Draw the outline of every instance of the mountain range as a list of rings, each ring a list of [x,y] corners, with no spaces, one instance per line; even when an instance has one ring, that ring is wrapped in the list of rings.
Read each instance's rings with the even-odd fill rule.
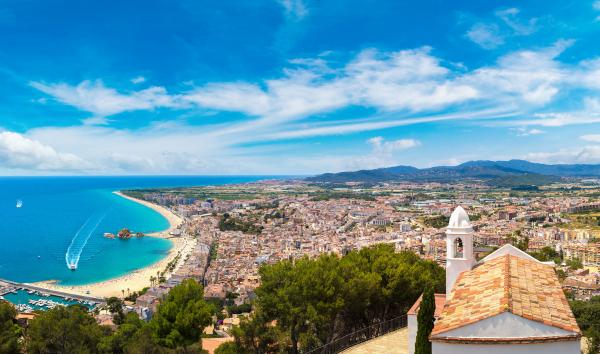
[[[535,163],[523,160],[495,161],[480,160],[466,162],[456,166],[442,166],[419,169],[411,166],[398,166],[368,170],[323,174],[307,178],[308,181],[331,183],[355,182],[372,183],[391,181],[439,182],[454,182],[462,180],[481,180],[490,185],[505,186],[541,185],[555,182],[568,177],[600,177],[600,165],[586,164],[549,164]]]

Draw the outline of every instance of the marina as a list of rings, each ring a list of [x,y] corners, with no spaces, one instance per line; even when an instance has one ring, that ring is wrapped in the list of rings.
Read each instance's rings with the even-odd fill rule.
[[[38,310],[46,310],[51,309],[57,306],[63,306],[80,305],[92,310],[104,302],[104,300],[87,296],[80,296],[58,292],[29,285],[0,280],[0,300],[4,300],[14,304],[18,311],[28,313]]]

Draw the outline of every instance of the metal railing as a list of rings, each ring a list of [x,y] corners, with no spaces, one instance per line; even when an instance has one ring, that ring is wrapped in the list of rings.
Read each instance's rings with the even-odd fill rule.
[[[307,349],[302,351],[303,354],[333,354],[338,353],[348,348],[372,339],[386,334],[399,329],[407,327],[407,315],[405,314],[364,328],[336,339],[329,343],[319,347]]]

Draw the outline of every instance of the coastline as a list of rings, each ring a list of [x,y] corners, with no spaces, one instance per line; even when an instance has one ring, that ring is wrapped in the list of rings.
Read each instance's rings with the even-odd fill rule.
[[[156,211],[166,218],[169,223],[169,228],[163,231],[146,234],[145,236],[167,239],[173,243],[167,256],[156,262],[147,266],[128,273],[121,276],[103,281],[82,285],[60,285],[54,280],[50,280],[31,283],[31,285],[51,290],[86,296],[105,297],[109,297],[113,296],[122,297],[124,290],[126,295],[130,292],[138,291],[150,285],[150,277],[155,276],[166,268],[167,264],[181,254],[181,259],[185,259],[186,254],[190,253],[194,244],[190,239],[184,236],[176,237],[172,237],[168,234],[177,228],[184,221],[179,217],[164,207],[142,200],[125,195],[119,191],[112,192],[121,197],[143,205]]]

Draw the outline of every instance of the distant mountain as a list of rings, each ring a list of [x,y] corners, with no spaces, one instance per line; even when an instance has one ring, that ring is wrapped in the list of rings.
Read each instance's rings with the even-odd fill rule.
[[[453,182],[463,180],[481,180],[491,185],[504,186],[540,185],[558,181],[563,177],[600,177],[600,165],[578,164],[565,164],[551,165],[531,162],[523,160],[495,161],[470,161],[457,166],[443,166],[421,169],[409,166],[399,166],[369,170],[335,173],[329,173],[307,178],[308,181],[334,183],[353,182],[374,183],[388,181],[444,182]]]
[[[596,177],[600,176],[600,165],[584,164],[559,164],[551,165],[547,164],[535,163],[523,160],[495,161],[484,161],[480,160],[467,162],[461,165],[476,166],[491,166],[496,165],[532,173],[565,177]]]

